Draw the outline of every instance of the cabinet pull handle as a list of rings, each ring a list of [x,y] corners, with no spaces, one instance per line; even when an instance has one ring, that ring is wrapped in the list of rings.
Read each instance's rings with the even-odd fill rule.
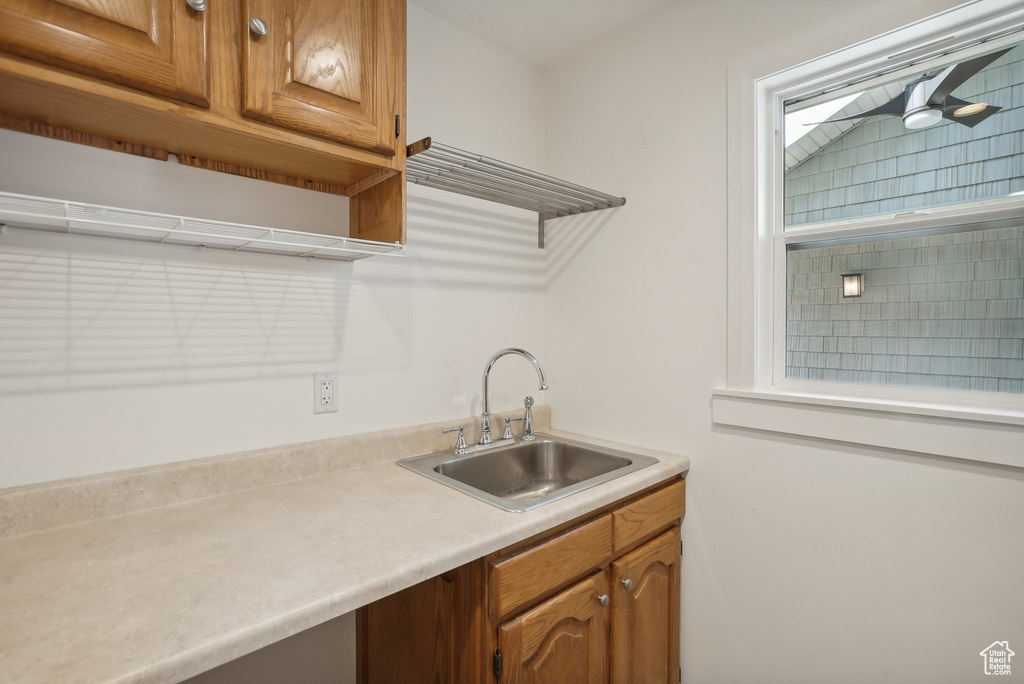
[[[606,607],[609,602],[609,598],[608,594],[603,594],[598,597],[599,603],[601,607]]]
[[[624,590],[628,592],[632,590],[633,586],[633,581],[629,578],[627,578],[623,580],[622,579],[621,583],[624,589]]]
[[[207,6],[206,0],[186,0],[186,2],[189,7],[197,12],[202,12],[206,10]]]
[[[249,21],[249,28],[252,33],[257,36],[262,36],[267,34],[268,29],[266,23],[258,17],[251,17]]]

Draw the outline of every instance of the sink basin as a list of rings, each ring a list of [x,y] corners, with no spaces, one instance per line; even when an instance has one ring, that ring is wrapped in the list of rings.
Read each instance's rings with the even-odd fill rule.
[[[656,459],[609,448],[599,447],[537,433],[535,441],[496,446],[460,456],[450,452],[442,452],[400,460],[399,465],[506,510],[516,512],[526,511],[657,463]]]

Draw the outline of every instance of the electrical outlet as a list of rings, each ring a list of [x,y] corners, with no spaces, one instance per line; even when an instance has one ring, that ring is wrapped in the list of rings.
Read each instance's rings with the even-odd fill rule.
[[[314,413],[317,414],[331,412],[337,412],[338,408],[336,403],[338,386],[336,373],[318,373],[314,375]]]

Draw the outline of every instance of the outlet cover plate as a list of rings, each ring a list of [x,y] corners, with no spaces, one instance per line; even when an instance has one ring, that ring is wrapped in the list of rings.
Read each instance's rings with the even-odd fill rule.
[[[314,375],[314,413],[318,414],[338,411],[338,378],[336,373],[318,373]]]

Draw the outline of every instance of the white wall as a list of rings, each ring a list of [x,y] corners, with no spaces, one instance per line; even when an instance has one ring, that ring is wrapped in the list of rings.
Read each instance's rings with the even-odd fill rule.
[[[151,245],[10,230],[0,240],[0,487],[467,416],[481,411],[480,375],[490,354],[505,346],[524,346],[546,362],[543,327],[543,256],[535,246],[535,224],[527,214],[430,190],[410,188],[407,260],[377,257],[350,264]],[[347,199],[0,130],[0,190],[312,231],[348,218]],[[409,12],[409,140],[426,136],[534,167],[543,165],[542,76],[534,67],[410,5]],[[492,406],[511,409],[536,390],[534,371],[522,359],[506,359],[495,366]],[[340,412],[313,416],[313,372],[340,372]]]
[[[555,427],[689,455],[692,459],[684,530],[682,656],[684,683],[747,682],[965,682],[983,679],[979,651],[997,639],[1024,646],[1024,544],[1016,527],[1024,517],[1024,471],[712,427],[709,391],[726,380],[727,65],[732,61],[755,62],[769,73],[954,5],[943,0],[903,2],[693,0],[675,5],[593,45],[551,71],[547,85],[548,172],[627,196],[628,204],[609,217],[551,223],[546,296],[548,362],[561,376],[549,395]]]

